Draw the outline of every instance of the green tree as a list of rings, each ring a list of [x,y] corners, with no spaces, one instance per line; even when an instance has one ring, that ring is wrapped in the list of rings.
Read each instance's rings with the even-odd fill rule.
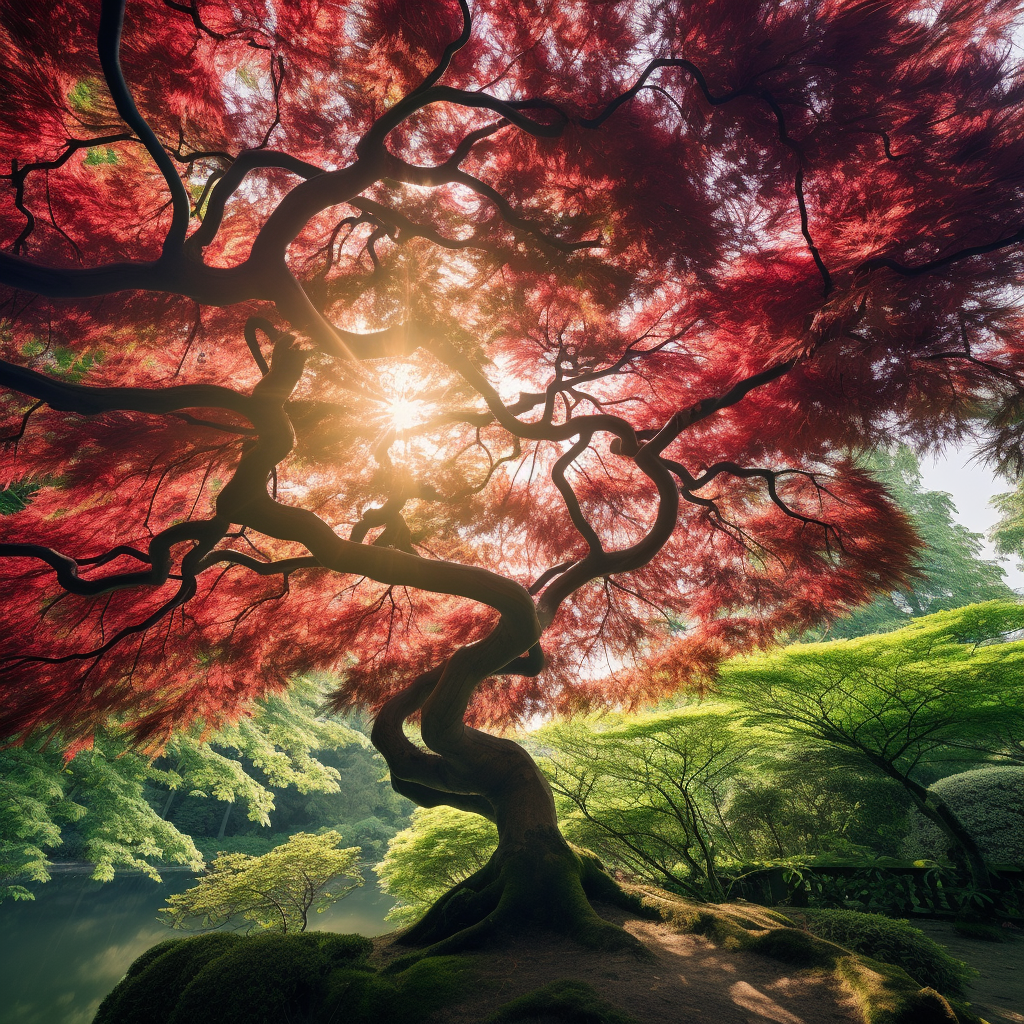
[[[722,900],[726,894],[715,865],[724,846],[733,857],[740,853],[723,814],[738,777],[752,768],[757,741],[737,728],[738,721],[730,708],[703,704],[636,717],[612,719],[611,726],[598,730],[586,722],[559,724],[543,731],[537,739],[551,748],[541,763],[555,792],[563,798],[563,830],[569,839],[640,875],[673,884],[697,895]]]
[[[814,632],[815,638],[849,638],[898,628],[916,617],[989,600],[1011,600],[1015,595],[1003,580],[1004,570],[995,562],[982,559],[982,535],[972,532],[955,520],[956,506],[948,493],[924,489],[918,459],[909,447],[902,445],[889,451],[879,449],[864,457],[865,468],[881,483],[910,518],[924,545],[918,563],[921,578],[916,584],[880,597],[833,624],[825,633]]]
[[[147,798],[146,784],[152,770],[145,758],[125,750],[123,738],[100,732],[90,749],[79,751],[69,763],[60,751],[39,742],[0,751],[0,875],[0,897],[35,898],[29,890],[16,882],[18,875],[39,882],[49,881],[49,852],[61,848],[94,864],[93,879],[110,881],[117,867],[133,868],[159,880],[155,862],[188,864],[198,870],[203,859],[190,838],[159,817]]]
[[[306,794],[339,791],[339,772],[312,756],[316,751],[351,744],[367,746],[366,737],[342,724],[317,716],[323,686],[314,679],[301,679],[289,691],[258,700],[248,716],[206,739],[199,729],[172,735],[161,757],[155,760],[132,747],[131,737],[124,729],[97,730],[92,746],[66,760],[59,743],[47,743],[39,739],[0,751],[0,897],[32,898],[30,891],[16,882],[18,875],[41,883],[49,880],[49,854],[56,850],[94,864],[93,879],[110,881],[117,867],[137,869],[159,880],[158,864],[181,863],[200,869],[204,859],[188,833],[167,818],[178,793],[223,801],[226,810],[243,805],[249,818],[260,825],[269,825],[275,799],[271,787],[291,786]]]
[[[940,796],[927,789],[927,773],[948,774],[965,763],[981,759],[998,724],[1009,714],[1021,715],[1020,682],[1024,668],[1024,642],[993,642],[1024,623],[1024,607],[1006,602],[991,602],[927,616],[893,633],[818,644],[796,644],[769,655],[736,659],[724,668],[721,691],[747,709],[746,721],[769,729],[813,755],[831,759],[836,767],[882,774],[903,785],[914,806],[943,832],[956,857],[968,868],[975,884],[983,888],[989,881],[988,867],[974,839]]]
[[[1015,555],[1019,561],[1019,568],[1024,572],[1024,475],[1018,481],[1015,490],[993,496],[991,503],[1001,516],[990,532],[989,536],[997,552],[1002,555]]]
[[[217,857],[197,886],[167,899],[168,906],[160,911],[168,925],[181,928],[197,923],[204,927],[217,927],[235,920],[245,921],[257,929],[285,933],[306,931],[310,911],[321,913],[364,883],[358,865],[361,852],[358,847],[341,848],[342,835],[332,830],[321,834],[297,833],[284,844],[259,857],[238,853],[222,854]]]
[[[8,748],[0,751],[0,902],[7,898],[32,900],[35,895],[18,881],[24,879],[45,883],[50,878],[47,851],[61,845],[61,823],[78,820],[85,812],[85,807],[66,798],[67,773],[53,768],[39,752],[24,748]]]
[[[204,740],[201,727],[173,735],[150,773],[150,780],[168,791],[160,817],[169,818],[177,794],[183,792],[193,797],[212,798],[225,803],[216,837],[224,836],[229,815],[236,803],[244,804],[249,820],[268,827],[275,804],[273,789],[293,788],[301,794],[339,793],[339,771],[313,754],[348,746],[369,747],[364,734],[319,713],[326,683],[315,677],[300,677],[286,690],[258,700],[248,714]]]
[[[822,854],[856,854],[868,850],[877,855],[898,856],[907,828],[908,799],[902,787],[890,779],[854,771],[835,771],[832,761],[810,758],[806,750],[775,742],[758,764],[758,770],[739,779],[725,813],[729,828],[746,861],[756,861]]]
[[[433,808],[418,808],[413,812],[411,826],[394,836],[382,861],[374,867],[382,890],[399,901],[386,917],[404,924],[413,922],[450,889],[484,867],[498,844],[497,827],[481,816],[444,806]]]

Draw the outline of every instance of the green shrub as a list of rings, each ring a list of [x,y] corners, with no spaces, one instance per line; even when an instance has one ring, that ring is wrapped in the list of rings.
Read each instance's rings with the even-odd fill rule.
[[[218,839],[214,837],[193,837],[196,846],[206,861],[211,861],[220,853],[242,853],[252,856],[261,856],[287,842],[290,837],[288,833],[274,833],[266,835],[244,835],[225,837]]]
[[[150,948],[132,963],[124,978],[102,1001],[93,1024],[165,1024],[170,1020],[172,1012],[181,995],[199,973],[212,962],[217,961],[243,940],[234,934],[215,932],[189,938],[168,940]]]
[[[903,968],[921,987],[931,987],[942,993],[959,997],[965,994],[964,985],[978,973],[964,963],[950,956],[943,947],[903,920],[894,920],[878,915],[842,910],[803,910],[808,929],[812,934],[835,943],[852,951]]]
[[[1024,865],[1024,766],[1001,766],[982,768],[947,777],[933,784],[930,791],[942,798],[971,834],[985,855],[994,863]],[[937,827],[915,810],[912,814],[908,851],[934,858],[947,856],[948,840]]]

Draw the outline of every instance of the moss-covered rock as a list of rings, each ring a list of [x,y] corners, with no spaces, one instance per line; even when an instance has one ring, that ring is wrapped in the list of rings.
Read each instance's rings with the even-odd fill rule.
[[[581,982],[569,980],[560,980],[517,998],[501,1007],[487,1019],[486,1024],[512,1024],[517,1021],[532,1020],[541,1017],[565,1022],[569,1024],[637,1024],[636,1020],[605,1000],[590,986]]]
[[[894,920],[880,915],[841,910],[800,910],[800,915],[805,921],[809,931],[817,936],[838,944],[852,951],[902,968],[922,986],[933,988],[947,996],[964,997],[966,983],[978,974],[964,962],[954,958],[940,945],[904,920]]]
[[[297,1015],[311,1014],[319,1000],[322,980],[337,965],[364,961],[373,946],[363,936],[314,933],[293,935],[270,934],[248,937],[205,966],[182,993],[167,1024],[195,1024],[198,1020],[221,1024],[277,1024]]]
[[[445,1005],[459,1002],[473,977],[465,961],[457,957],[426,957],[403,971],[381,976],[367,961],[373,945],[363,936],[313,932],[295,935],[268,934],[244,937],[226,933],[213,933],[189,939],[170,940],[153,947],[135,961],[122,981],[105,999],[96,1018],[97,1024],[279,1024],[283,1021],[337,1021],[346,1024],[403,1024],[424,1018]]]
[[[133,962],[122,981],[102,1001],[93,1024],[167,1024],[183,992],[206,966],[218,960],[243,940],[235,934],[214,932],[208,934],[182,939],[171,939],[153,946]]]
[[[424,958],[397,974],[379,975],[367,970],[340,969],[330,973],[318,1011],[323,1019],[351,1024],[399,1024],[424,1019],[441,1007],[459,1002],[471,982],[472,974],[464,959],[456,956]]]

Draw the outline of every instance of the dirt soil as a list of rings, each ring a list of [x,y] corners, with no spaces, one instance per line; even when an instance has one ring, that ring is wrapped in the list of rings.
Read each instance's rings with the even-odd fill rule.
[[[617,908],[597,906],[601,915],[622,925],[654,953],[652,961],[642,961],[629,952],[609,953],[588,950],[551,933],[511,941],[499,949],[470,954],[470,961],[479,981],[463,1004],[445,1009],[430,1019],[430,1024],[477,1024],[506,1002],[557,980],[568,979],[586,982],[610,1003],[646,1024],[864,1024],[851,997],[831,978],[791,969],[778,961],[757,954],[717,948],[700,936],[674,933],[667,925],[634,919]],[[389,949],[379,950],[389,960]]]
[[[1014,929],[1011,943],[997,943],[968,938],[957,934],[949,922],[925,920],[912,923],[931,938],[947,947],[952,955],[974,967],[980,974],[967,989],[972,1010],[991,1024],[1024,1024],[1024,931]]]

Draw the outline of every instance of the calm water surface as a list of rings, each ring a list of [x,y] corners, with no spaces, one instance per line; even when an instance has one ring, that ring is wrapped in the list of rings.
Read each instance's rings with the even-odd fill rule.
[[[161,884],[135,873],[123,873],[105,885],[90,880],[88,867],[62,869],[58,866],[50,883],[30,886],[36,895],[35,901],[0,903],[0,1023],[5,1024],[89,1024],[102,998],[119,981],[133,960],[155,943],[190,933],[168,929],[155,916],[168,895],[184,891],[195,883],[190,871],[164,871]],[[395,902],[377,889],[372,871],[367,871],[367,883],[322,915],[313,915],[312,929],[375,936],[394,929],[383,918]]]

